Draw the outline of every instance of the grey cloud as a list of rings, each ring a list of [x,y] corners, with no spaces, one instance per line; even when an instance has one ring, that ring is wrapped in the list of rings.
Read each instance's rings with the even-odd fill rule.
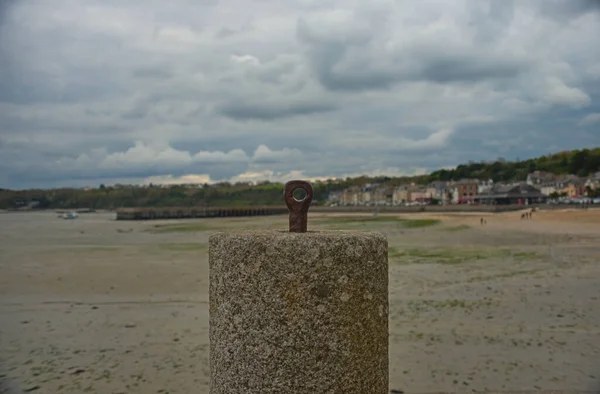
[[[590,13],[600,13],[600,2],[597,0],[572,0],[568,1],[558,0],[536,0],[533,4],[538,8],[542,15],[561,21],[565,21]]]
[[[420,75],[426,80],[440,83],[451,82],[470,82],[509,78],[515,78],[526,69],[526,66],[513,59],[492,58],[484,56],[445,56],[441,55],[425,63]]]
[[[358,91],[378,89],[388,89],[399,80],[398,76],[391,72],[387,72],[383,70],[375,70],[371,71],[355,70],[343,73],[335,73],[330,66],[321,64],[317,66],[318,68],[317,74],[319,80],[324,87],[333,91]]]
[[[124,112],[121,116],[122,119],[131,120],[140,119],[144,119],[148,114],[148,108],[145,106],[137,106]]]
[[[262,82],[275,83],[280,83],[285,75],[290,73],[295,70],[296,64],[289,62],[281,62],[281,63],[268,66],[261,69],[255,72],[256,77]]]
[[[52,103],[74,103],[84,100],[104,98],[119,93],[119,82],[120,72],[110,71],[102,63],[119,48],[120,40],[110,37],[99,37],[87,32],[71,32],[53,28],[44,28],[37,31],[30,27],[33,22],[22,14],[20,18],[11,18],[12,13],[10,10],[0,28],[0,69],[0,102],[21,104]],[[87,59],[87,64],[78,65],[65,60],[76,54]],[[92,61],[93,57],[75,51],[80,48],[97,58],[99,53],[104,53],[109,56]],[[80,41],[73,46],[63,44],[72,40],[75,33]],[[9,10],[20,7],[21,3],[15,2]]]
[[[172,77],[172,73],[165,67],[157,67],[159,66],[151,67],[147,66],[145,67],[141,67],[134,70],[132,74],[133,77],[147,79],[166,79]]]
[[[392,71],[378,70],[364,67],[336,72],[335,67],[341,62],[350,48],[360,47],[366,45],[372,37],[362,31],[356,32],[348,31],[346,35],[331,37],[317,33],[305,20],[299,20],[297,27],[297,38],[308,47],[307,54],[309,62],[319,82],[326,88],[333,91],[355,91],[387,88],[398,79],[398,75]]]
[[[224,28],[219,29],[216,35],[216,37],[221,38],[226,38],[232,36],[236,34],[236,33],[237,32],[232,29],[224,27]]]
[[[286,104],[287,103],[272,103],[272,104],[244,102],[233,102],[217,106],[217,112],[222,115],[238,121],[256,120],[269,121],[291,117],[327,113],[335,110],[337,108],[334,105],[326,103],[299,102]]]
[[[483,0],[471,3],[469,24],[474,30],[476,40],[487,45],[492,42],[497,42],[506,32],[514,18],[515,12],[515,4],[514,0],[495,1],[493,0]]]
[[[84,2],[56,1],[0,2],[0,163],[0,187],[105,183],[144,179],[154,176],[170,179],[197,174],[197,179],[277,179],[298,174],[315,177],[370,173],[413,173],[476,159],[503,156],[510,158],[549,153],[552,149],[600,145],[594,114],[600,113],[600,60],[595,37],[600,36],[597,2],[546,0],[457,0],[450,2],[365,2],[350,8],[342,0],[267,2],[251,3],[183,0],[146,2],[90,0]],[[231,13],[231,8],[244,8],[245,13]],[[135,150],[137,140],[145,144]]]
[[[253,30],[254,28],[253,26],[249,24],[245,24],[239,28],[235,29],[228,27],[223,27],[217,30],[216,34],[215,32],[215,37],[221,39],[225,39],[249,32]]]
[[[441,41],[421,40],[410,42],[401,49],[387,56],[384,52],[374,52],[369,46],[376,39],[362,34],[350,35],[350,39],[322,36],[316,33],[308,22],[300,21],[297,28],[297,37],[307,48],[308,60],[316,77],[324,88],[334,91],[356,91],[390,89],[396,84],[409,81],[427,81],[439,83],[488,81],[498,79],[515,78],[529,66],[509,52],[499,53],[491,49],[452,45]],[[510,17],[499,17],[500,23],[509,23]]]
[[[4,70],[0,75],[0,102],[19,104],[54,103],[75,103],[80,101],[112,96],[118,93],[114,79],[109,76],[103,75],[103,70],[91,68],[83,72],[79,70],[62,70],[56,75],[52,75],[52,72],[36,71],[26,66],[22,66],[17,63],[8,64],[0,58],[0,66]],[[97,78],[90,78],[94,73]]]
[[[600,113],[593,113],[585,116],[579,123],[580,126],[586,126],[600,124]]]

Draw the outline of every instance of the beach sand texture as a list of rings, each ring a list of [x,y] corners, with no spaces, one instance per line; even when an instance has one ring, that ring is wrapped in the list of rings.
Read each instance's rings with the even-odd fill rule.
[[[390,387],[407,393],[540,390],[591,391],[600,390],[600,210],[537,211],[531,220],[521,220],[518,212],[500,214],[374,215],[309,215],[309,229],[353,229],[382,231],[389,239],[389,301]],[[2,213],[0,221],[0,393],[173,393],[207,393],[209,384],[208,299],[208,236],[216,231],[287,228],[287,216],[172,221],[116,222],[113,214],[83,214],[76,220],[61,220],[53,212],[39,213]],[[480,225],[482,216],[488,224]]]

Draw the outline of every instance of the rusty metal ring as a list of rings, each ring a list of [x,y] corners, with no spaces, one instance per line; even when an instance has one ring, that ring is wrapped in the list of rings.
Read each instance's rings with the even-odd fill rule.
[[[302,180],[294,180],[286,183],[284,189],[284,199],[289,211],[289,232],[298,232],[302,233],[307,231],[307,214],[313,199],[313,189],[310,183]],[[298,200],[293,196],[293,192],[297,189],[302,189],[306,192],[306,196],[302,200]]]

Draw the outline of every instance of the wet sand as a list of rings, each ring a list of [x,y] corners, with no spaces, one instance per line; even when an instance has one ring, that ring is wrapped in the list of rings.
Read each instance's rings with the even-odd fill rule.
[[[520,213],[491,214],[381,215],[374,219],[371,215],[311,215],[308,226],[319,228],[380,230],[388,236],[390,248],[390,387],[407,393],[495,391],[599,391],[600,384],[600,210],[535,212],[532,220],[520,220]],[[113,214],[82,214],[78,220],[61,220],[53,213],[5,213],[0,216],[0,393],[186,393],[207,393],[209,380],[208,347],[208,276],[207,243],[209,234],[221,230],[251,228],[285,228],[287,217],[270,217],[140,222],[116,222]],[[410,222],[426,218],[436,219],[442,222]],[[479,225],[481,216],[487,220],[486,226]]]

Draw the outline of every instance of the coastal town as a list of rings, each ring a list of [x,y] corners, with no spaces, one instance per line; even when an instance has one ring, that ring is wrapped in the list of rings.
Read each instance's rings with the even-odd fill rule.
[[[330,193],[327,204],[331,206],[402,206],[440,204],[521,204],[525,205],[544,202],[555,203],[600,203],[600,171],[586,177],[579,177],[575,175],[556,175],[548,172],[536,171],[529,174],[525,182],[495,182],[490,179],[486,180],[474,179],[462,179],[455,181],[436,181],[426,185],[413,183],[396,186],[391,186],[383,184],[366,184],[362,186],[355,186],[339,191]]]
[[[382,176],[335,177],[310,179],[313,189],[312,205],[324,208],[347,207],[357,210],[383,206],[392,207],[435,206],[437,210],[470,210],[482,208],[496,210],[519,209],[521,205],[576,204],[583,207],[600,206],[600,148],[594,148],[559,152],[513,162],[501,158],[491,161],[469,162],[419,175],[398,177]],[[281,208],[286,213],[282,198],[283,185],[279,180],[243,181],[223,181],[216,182],[158,183],[145,182],[126,184],[100,184],[96,186],[14,190],[0,188],[0,210],[21,211],[54,209],[59,213],[75,210],[79,212],[104,210],[135,213],[137,219],[166,218],[240,216],[258,214],[277,214]]]

